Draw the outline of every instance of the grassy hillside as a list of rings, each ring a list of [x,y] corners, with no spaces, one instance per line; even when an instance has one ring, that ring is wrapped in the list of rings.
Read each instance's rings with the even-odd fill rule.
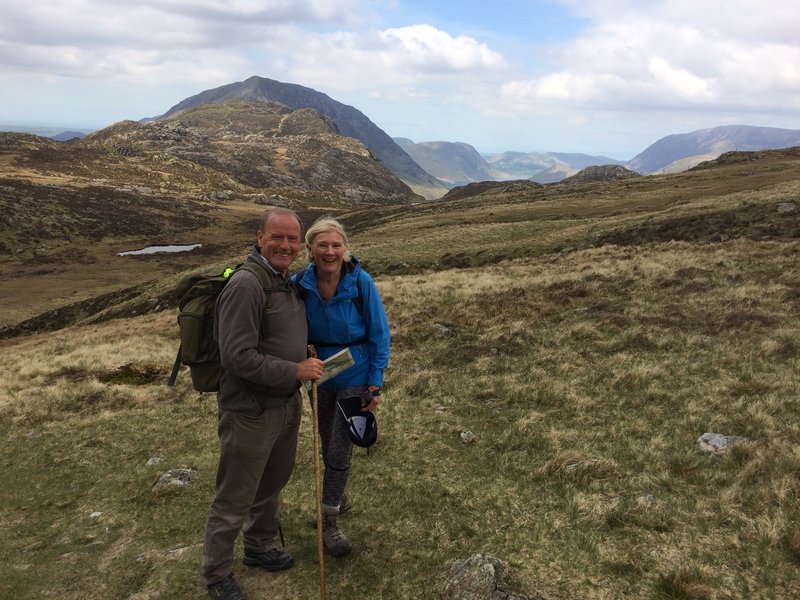
[[[310,109],[290,111],[286,106],[261,102],[235,101],[194,107],[164,120],[143,123],[123,121],[78,140],[61,143],[29,134],[0,132],[0,277],[14,280],[16,285],[0,287],[0,331],[40,314],[92,298],[100,293],[117,294],[179,270],[226,258],[254,239],[258,219],[267,205],[287,206],[312,215],[316,206],[341,210],[359,206],[405,204],[422,199],[383,166],[359,141],[336,134],[329,121]],[[203,243],[203,247],[187,255],[132,260],[117,253],[158,245]]]
[[[380,440],[372,453],[355,452],[350,492],[354,505],[343,524],[356,545],[351,557],[327,560],[328,598],[437,599],[444,587],[448,562],[480,552],[502,558],[530,598],[796,598],[800,592],[800,422],[797,411],[800,340],[800,152],[785,151],[732,156],[689,173],[592,184],[498,191],[450,202],[345,213],[356,255],[368,262],[386,302],[393,337],[392,362],[379,412]],[[0,339],[0,424],[5,440],[0,457],[9,484],[0,492],[0,596],[20,598],[203,598],[196,574],[205,516],[213,491],[217,449],[215,397],[193,393],[185,372],[174,389],[164,385],[178,343],[174,311],[151,308],[149,313],[89,323],[91,316],[64,330]],[[283,517],[287,546],[298,566],[278,575],[236,568],[237,577],[252,598],[318,598],[315,532],[305,524],[314,507],[310,420],[306,412],[295,474],[284,495]],[[160,473],[179,466],[197,469],[196,480],[163,493],[151,488]],[[700,452],[696,440],[708,432],[748,439],[725,454]],[[167,295],[177,275],[142,296]]]

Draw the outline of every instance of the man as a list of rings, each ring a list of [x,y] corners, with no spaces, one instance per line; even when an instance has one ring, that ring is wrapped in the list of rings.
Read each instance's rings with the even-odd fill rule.
[[[257,245],[244,264],[255,272],[241,268],[234,273],[217,300],[214,338],[218,339],[223,370],[218,396],[218,430],[220,454],[216,480],[216,495],[209,511],[205,534],[204,550],[199,567],[200,576],[212,599],[238,600],[244,597],[232,575],[234,545],[240,530],[243,534],[244,564],[276,572],[293,566],[293,557],[277,548],[274,541],[279,527],[278,501],[280,492],[289,480],[294,464],[302,407],[300,381],[318,379],[322,374],[322,361],[307,357],[307,329],[304,305],[288,282],[289,268],[298,254],[302,243],[302,224],[295,212],[276,207],[264,214],[257,236]]]

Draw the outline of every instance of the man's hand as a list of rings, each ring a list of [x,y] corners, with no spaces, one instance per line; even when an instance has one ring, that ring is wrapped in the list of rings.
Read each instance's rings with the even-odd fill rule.
[[[304,361],[297,363],[297,379],[301,381],[314,380],[319,379],[323,373],[323,362],[316,358],[306,358]]]

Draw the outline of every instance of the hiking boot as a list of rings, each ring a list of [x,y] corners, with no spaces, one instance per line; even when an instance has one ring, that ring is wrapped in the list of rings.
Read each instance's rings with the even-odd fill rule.
[[[259,567],[272,572],[287,569],[293,566],[294,560],[291,555],[276,548],[274,548],[265,553],[259,553],[245,549],[243,559],[243,565],[254,567]]]
[[[232,574],[230,574],[219,582],[215,584],[207,586],[208,593],[211,598],[215,600],[244,600],[245,597],[238,585],[234,579]]]
[[[346,493],[341,496],[340,502],[339,513],[340,515],[348,511],[353,507]],[[312,515],[307,521],[309,526],[313,528],[317,528],[317,520],[316,515]]]
[[[339,557],[344,555],[351,551],[352,545],[350,541],[345,535],[338,524],[339,510],[334,509],[330,511],[323,511],[323,539],[325,548],[333,557]]]

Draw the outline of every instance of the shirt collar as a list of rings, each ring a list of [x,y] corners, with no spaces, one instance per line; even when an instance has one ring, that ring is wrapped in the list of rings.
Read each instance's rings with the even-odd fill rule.
[[[261,262],[273,276],[276,276],[284,279],[281,273],[261,254],[257,247],[253,253]]]

